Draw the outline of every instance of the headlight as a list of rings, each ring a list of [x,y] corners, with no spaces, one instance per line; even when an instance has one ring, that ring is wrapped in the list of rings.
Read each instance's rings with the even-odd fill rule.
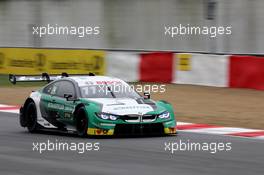
[[[117,120],[117,116],[113,115],[110,115],[109,118],[111,120]]]
[[[101,118],[106,120],[109,119],[109,115],[105,114],[100,114],[99,117],[101,117]]]
[[[113,121],[118,119],[119,118],[115,115],[104,113],[97,113],[97,116],[102,119],[107,120],[113,120]]]
[[[158,117],[162,119],[165,119],[170,118],[170,114],[167,110],[166,112],[161,113]]]

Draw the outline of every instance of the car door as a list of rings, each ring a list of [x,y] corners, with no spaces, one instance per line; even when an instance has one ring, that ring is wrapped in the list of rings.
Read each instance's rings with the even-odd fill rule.
[[[58,117],[59,117],[58,112],[60,107],[56,105],[56,96],[58,92],[59,86],[59,82],[55,82],[50,84],[43,89],[43,93],[41,97],[40,106],[41,113],[43,118],[44,118],[53,125],[59,127],[63,126],[62,125],[62,124],[57,121]]]
[[[72,95],[72,99],[76,99],[77,97],[76,89],[74,85],[71,81],[67,80],[63,80],[58,82],[58,88],[55,95],[52,98],[52,102],[55,108],[56,112],[56,120],[66,125],[73,125],[73,112],[77,104],[76,101],[72,100],[68,100],[65,98],[64,97],[65,94],[70,94]],[[49,110],[53,110],[55,109],[51,109]]]

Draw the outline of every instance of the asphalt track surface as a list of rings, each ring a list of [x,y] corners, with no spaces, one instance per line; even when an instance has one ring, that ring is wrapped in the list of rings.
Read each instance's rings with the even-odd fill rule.
[[[188,174],[193,175],[197,174],[202,175],[234,174],[243,175],[264,174],[264,142],[260,140],[213,135],[198,134],[179,132],[179,136],[165,137],[147,137],[113,138],[80,138],[74,135],[45,132],[41,133],[31,134],[19,126],[17,114],[12,114],[0,113],[0,174],[23,174],[27,175],[46,174],[55,174],[60,175],[73,174],[102,175],[106,174],[113,175],[123,175],[148,174],[150,175],[179,174],[183,175]],[[213,154],[209,152],[197,151],[177,151],[172,154],[165,150],[164,142],[179,142],[180,140],[194,142],[206,142],[210,143],[215,142],[232,142],[232,150],[228,152],[220,152]],[[84,142],[100,143],[100,151],[88,151],[82,154],[72,151],[46,151],[41,154],[33,149],[32,143],[41,142],[47,142],[47,140],[53,141],[57,140],[70,143],[71,142],[77,143]]]

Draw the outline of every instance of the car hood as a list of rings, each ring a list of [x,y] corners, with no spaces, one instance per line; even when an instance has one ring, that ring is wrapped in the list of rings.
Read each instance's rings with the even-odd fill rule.
[[[136,114],[141,115],[145,114],[149,112],[155,111],[157,108],[157,106],[155,102],[151,100],[141,99],[143,98],[138,99],[126,98],[90,98],[86,100],[100,104],[102,108],[101,112],[109,113],[117,115],[121,115]]]

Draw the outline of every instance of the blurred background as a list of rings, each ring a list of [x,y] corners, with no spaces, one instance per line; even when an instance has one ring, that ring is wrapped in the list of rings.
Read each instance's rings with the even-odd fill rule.
[[[67,72],[71,74],[93,72],[99,75],[106,75],[120,78],[128,82],[151,83],[165,83],[167,88],[166,93],[153,94],[153,99],[163,99],[172,103],[177,111],[179,121],[214,124],[228,126],[234,126],[263,129],[264,123],[263,117],[264,63],[263,51],[264,47],[264,0],[258,0],[107,0],[0,0],[0,104],[8,104],[15,105],[22,104],[31,91],[44,85],[42,84],[22,83],[15,86],[8,82],[8,74],[40,74],[44,72],[53,73]],[[81,38],[75,35],[48,35],[41,37],[33,34],[33,27],[40,26],[47,26],[47,24],[61,26],[100,26],[100,35],[91,35]],[[165,35],[165,26],[191,26],[208,27],[231,26],[232,35],[219,35],[213,38],[208,35],[178,35],[173,38]],[[261,91],[234,89],[235,88],[243,88],[256,89]],[[4,47],[24,47],[22,48],[2,48]],[[16,93],[16,98],[9,97]]]
[[[68,48],[100,48],[138,50],[166,50],[198,52],[221,53],[236,53],[259,54],[263,53],[264,43],[264,34],[263,30],[264,26],[264,0],[159,0],[65,0],[0,0],[0,47],[45,47]],[[36,35],[32,35],[32,26],[44,26],[48,24],[84,26],[95,25],[100,26],[101,31],[100,35],[81,38],[74,36],[46,36],[41,38]],[[232,26],[232,35],[222,36],[215,38],[211,38],[207,36],[196,35],[182,36],[171,38],[164,36],[164,26],[169,25],[180,25],[178,24],[197,26]]]

